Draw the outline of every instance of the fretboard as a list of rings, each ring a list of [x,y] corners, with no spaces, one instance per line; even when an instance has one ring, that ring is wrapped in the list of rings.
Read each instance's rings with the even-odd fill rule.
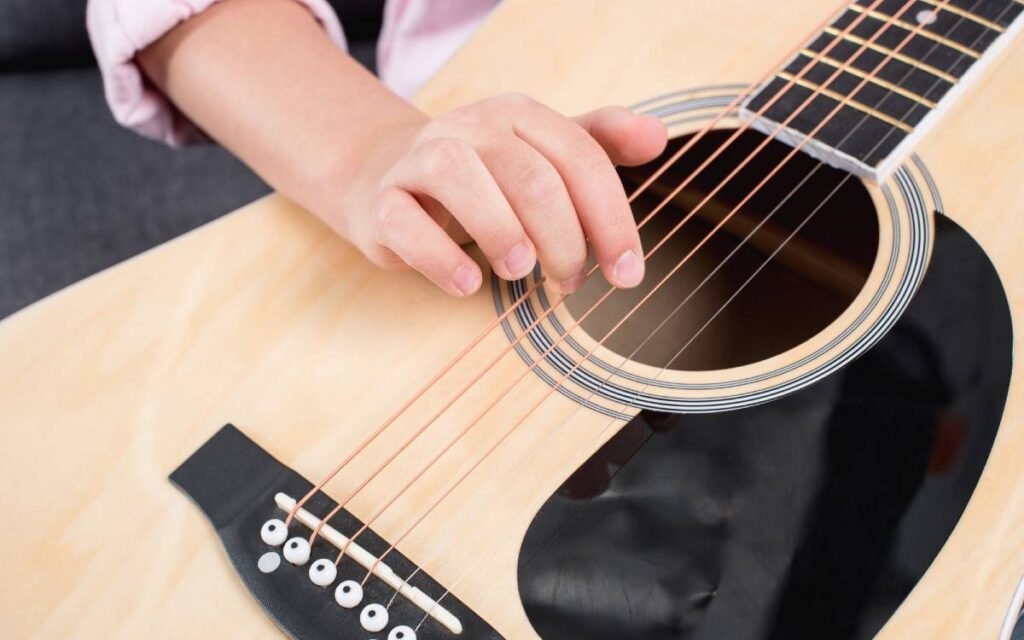
[[[883,180],[946,109],[1016,35],[1024,25],[1024,0],[952,0],[944,5],[941,0],[922,0],[905,9],[907,0],[884,0],[873,8],[874,0],[857,0],[829,26],[813,38],[787,65],[756,91],[743,107],[743,117],[754,120],[753,127],[770,134],[790,118],[777,137],[793,145],[810,138],[802,149],[828,163],[877,181]],[[757,113],[776,96],[781,96],[758,117]],[[847,100],[826,123],[829,114],[843,101]],[[819,93],[801,110],[806,100],[818,89]],[[921,31],[907,38],[921,24]]]

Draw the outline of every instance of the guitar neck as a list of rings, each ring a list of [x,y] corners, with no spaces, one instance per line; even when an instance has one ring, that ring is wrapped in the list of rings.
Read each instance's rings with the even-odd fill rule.
[[[856,0],[753,94],[743,106],[742,116],[752,121],[754,127],[770,135],[785,123],[777,137],[793,145],[804,143],[804,150],[825,162],[876,182],[884,179],[934,125],[944,111],[962,95],[1024,26],[1024,2],[1017,0],[924,0],[907,5],[906,0]]]

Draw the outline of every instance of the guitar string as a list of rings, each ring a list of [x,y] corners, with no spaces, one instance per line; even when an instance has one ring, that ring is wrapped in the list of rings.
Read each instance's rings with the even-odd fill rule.
[[[778,251],[778,250],[766,260],[744,281],[736,292],[719,307],[715,314],[704,323],[697,332],[683,348],[688,347],[719,314],[741,293],[767,264]],[[547,546],[568,524],[575,517],[592,502],[593,497],[585,500],[566,520],[531,557],[517,569],[517,574],[521,573]],[[926,96],[932,93],[942,83],[942,78],[936,78],[922,95]],[[604,435],[615,423],[614,418],[595,439],[594,444],[603,443]],[[947,36],[953,34],[965,21],[965,16],[961,16],[946,33]],[[994,19],[997,22],[1001,22],[1013,5],[1011,1]],[[986,35],[986,31],[982,31],[970,44],[971,49],[980,44],[982,39]],[[893,131],[890,130],[868,153],[872,153],[880,147]],[[636,451],[630,454],[630,458],[638,452],[639,448],[643,446],[655,434],[651,433],[647,435]],[[903,84],[915,70],[911,69],[903,75],[897,84]],[[938,47],[938,43],[932,45],[922,59],[926,58],[934,53]],[[919,106],[912,104],[904,115],[904,119],[910,116]],[[642,393],[648,388],[649,383],[634,395],[634,400],[629,400],[629,406]],[[955,59],[951,68],[963,61],[966,55],[962,54]],[[436,601],[434,606],[438,606],[443,599],[450,592],[450,588]],[[969,9],[973,14],[983,0],[977,0],[975,4]],[[865,114],[854,128],[860,127],[869,117]],[[468,573],[468,569],[454,582],[452,588]],[[826,199],[831,198],[842,184],[839,184]],[[614,478],[621,469],[621,467],[610,474],[610,478]],[[525,464],[525,460],[516,467],[518,472]],[[887,93],[878,104],[883,103],[889,97]],[[794,233],[777,249],[781,249],[787,243]],[[417,631],[427,618],[423,618],[417,626]],[[842,180],[846,183],[852,176],[848,175]],[[664,369],[654,378],[657,379],[663,373]],[[497,545],[492,542],[491,548]],[[680,354],[677,353],[673,360]],[[816,212],[812,212],[811,217]],[[806,220],[801,225],[806,224]]]
[[[541,400],[529,409],[520,421],[513,425],[509,433],[516,430],[553,393],[613,334],[631,317],[712,237],[793,157],[829,122],[836,113],[851,100],[867,82],[867,77],[858,84],[853,93],[837,103],[836,107],[776,166],[667,274],[598,341],[579,362],[542,396]],[[381,506],[343,546],[335,561],[336,566],[343,560],[351,544],[363,533],[392,505],[400,498],[484,417],[545,358],[573,330],[578,326],[605,300],[617,289],[611,288],[570,326],[562,336],[557,340],[509,385],[479,414],[406,483],[391,499]],[[803,108],[815,98],[816,93],[811,95],[803,105],[780,124],[772,136],[766,137],[765,141],[677,225],[675,229],[657,244],[652,252],[662,246],[683,223],[692,216],[765,146],[773,139],[776,134],[801,112]],[[846,67],[857,59],[856,55],[831,75],[821,88],[827,87]],[[900,45],[898,51],[918,33],[923,25],[911,31]],[[909,0],[893,19],[897,19],[917,1]],[[391,455],[388,463],[408,447],[408,442]],[[877,38],[894,22],[890,21],[872,37]],[[372,573],[381,559],[378,558],[368,575]],[[341,509],[337,507],[328,515],[332,516]],[[375,478],[375,473],[362,486],[367,484]],[[861,54],[866,47],[862,47],[857,53]],[[319,525],[314,531],[314,536],[320,529]],[[412,436],[414,440],[422,430]],[[329,517],[320,520],[322,525]]]
[[[520,382],[561,342],[560,338],[507,387],[502,391],[494,401],[459,432],[432,460],[410,479],[388,502],[381,506],[349,540],[340,551],[335,562],[337,566],[343,560],[350,545],[375,522],[377,518],[395,502],[474,426],[491,410]],[[812,102],[818,91],[816,91],[788,118],[782,123],[772,136],[767,138],[729,175],[713,190],[650,251],[648,258],[658,250],[730,180],[763,149],[778,132]],[[627,320],[674,275],[705,242],[711,237],[785,164],[785,159],[717,226],[614,327],[608,332],[594,348],[598,347]],[[324,522],[332,517],[379,474],[381,470],[399,455],[454,403],[453,399],[439,411],[419,430],[413,434],[356,489],[328,514],[314,530],[309,540],[313,542]],[[586,319],[598,307],[614,293],[615,289],[610,289],[568,328],[569,333]],[[843,70],[845,66],[836,71],[823,86],[828,86]],[[467,388],[479,381],[478,377],[469,383]],[[852,63],[858,56],[854,56],[848,63]],[[795,155],[795,150],[786,160]],[[884,27],[876,36],[885,31]],[[567,376],[575,372],[575,367]],[[910,0],[907,7],[914,1]],[[848,99],[838,106],[845,104]]]
[[[388,458],[381,462],[366,478],[338,503],[334,509],[310,535],[309,541],[311,545],[319,533],[323,522],[328,520],[346,506],[348,502],[361,492],[369,483],[421,434],[439,419],[456,402],[475,386],[477,382],[495,366],[521,342],[525,334],[518,337],[504,348],[480,371],[473,377],[439,409]],[[527,328],[527,332],[537,326],[561,306],[568,295],[562,295]],[[348,455],[345,461],[337,467],[317,486],[321,488],[363,450],[357,449]],[[688,218],[678,225],[646,255],[647,259],[655,253],[687,222]],[[704,170],[725,148],[722,147],[710,157],[684,182],[683,186]],[[672,193],[644,218],[641,227],[670,202]],[[765,111],[785,93],[781,92],[764,105],[757,115]],[[751,123],[746,123],[725,144],[731,144]],[[813,61],[807,64],[801,72],[801,75],[813,66]],[[711,193],[696,209],[701,207],[715,195]],[[593,274],[598,268],[596,264],[588,273],[587,277]],[[314,488],[306,495],[311,495],[318,488]],[[820,55],[825,55],[830,47],[825,49]],[[788,83],[785,88],[788,89],[793,83]],[[729,175],[726,181],[734,177]],[[603,300],[593,306],[598,306]],[[374,439],[370,438],[367,443]]]
[[[789,242],[818,212],[838,191],[843,185],[851,179],[852,174],[847,174],[832,190],[825,198],[783,241],[697,331],[680,349],[664,367],[659,370],[653,380],[657,380],[672,364],[701,334],[717,317],[753,280]],[[486,553],[497,547],[498,538],[477,555],[477,560],[469,565],[435,602],[432,608],[417,625],[416,631],[422,626],[436,607],[447,597],[458,583],[469,574],[472,569]],[[566,525],[591,502],[593,498],[589,498],[573,511],[566,521],[531,558],[517,570],[517,574],[521,572]],[[579,404],[553,431],[546,433],[540,444],[545,443],[570,421],[583,407]],[[592,448],[603,442],[608,431],[620,421],[614,417],[590,443]],[[424,562],[416,568],[395,592],[388,604],[389,608],[399,592],[428,562]],[[857,123],[836,146],[841,146],[868,118],[869,114],[864,114]],[[528,454],[514,467],[509,477],[517,475],[533,458]],[[648,382],[634,394],[633,399],[623,405],[624,410],[631,408],[636,399],[652,384]],[[892,133],[890,129],[868,153],[869,155],[879,149]],[[942,78],[937,78],[922,95],[926,96],[932,93],[942,82]],[[946,33],[947,36],[952,34],[965,22],[962,15]],[[1012,6],[1010,3],[994,20],[1001,21]],[[907,80],[914,70],[910,68],[896,84],[901,84]],[[972,48],[979,44],[986,32],[982,31],[971,44]],[[876,106],[881,106],[894,92],[888,91]],[[912,105],[901,120],[909,116],[917,109],[918,105]],[[930,56],[939,47],[937,43],[932,45],[925,57]],[[960,63],[966,55],[960,53],[953,65]],[[745,243],[756,232],[756,228],[740,242]],[[973,12],[983,0],[976,0],[970,11]],[[652,335],[663,327],[668,318],[653,331]],[[611,374],[602,383],[602,387],[613,378]],[[808,176],[812,175],[818,171],[822,165],[818,165]],[[649,434],[640,445],[641,448],[653,434]],[[723,263],[731,258],[735,250],[725,257]],[[431,557],[431,561],[440,554],[441,548]],[[681,303],[670,315],[674,315],[682,305]],[[624,362],[635,355],[635,351],[622,362]],[[706,279],[698,285],[698,289],[705,283]],[[794,188],[799,190],[803,181]],[[596,391],[592,391],[589,397],[592,398]],[[617,469],[610,477],[619,473]],[[792,190],[787,198],[793,194]]]
[[[376,519],[407,491],[420,478],[452,447],[541,362],[561,341],[561,337],[517,378],[482,412],[459,432],[454,439],[416,474],[385,504],[378,509],[346,544],[337,556],[336,564],[340,564],[352,542],[370,527]],[[624,323],[674,275],[705,242],[711,237],[756,193],[800,150],[806,141],[795,149],[767,176],[686,256],[623,318],[612,328],[584,358],[585,359]],[[768,138],[715,189],[685,218],[653,248],[648,257],[660,248],[691,217],[702,207],[763,148],[774,136],[803,110],[823,88],[828,86],[850,64],[864,51],[864,46],[847,63],[840,68],[788,118],[780,124],[772,136]],[[381,465],[353,492],[328,515],[332,517],[354,496],[379,475],[380,471],[405,450],[434,420],[451,406],[453,400],[443,407],[425,426],[415,433]],[[610,289],[568,329],[566,336],[582,322],[616,290]],[[853,97],[849,96],[840,102],[826,120],[811,133],[811,137]],[[903,14],[912,5],[914,0],[909,0],[896,18]],[[890,22],[885,25],[873,36],[872,40],[885,31]],[[312,543],[320,529],[319,525],[310,537]],[[566,375],[571,376],[579,365]],[[323,522],[329,520],[329,516],[321,521],[321,527]],[[478,378],[471,381],[470,386],[476,382]]]
[[[289,512],[284,524],[288,526],[300,508],[348,465],[351,461],[377,438],[463,359],[540,287],[547,278],[543,276],[511,304],[508,310],[486,327],[477,337],[421,387],[397,410],[346,457],[318,484],[310,489]],[[685,145],[678,150],[644,183],[634,190],[627,200],[631,203],[671,166],[713,129],[722,118],[772,75],[776,64],[758,80],[751,84]],[[835,11],[819,24],[818,32],[857,0],[844,1],[840,9]],[[779,98],[814,64],[813,60],[779,91]],[[522,335],[484,369],[484,374],[518,344]],[[659,211],[659,207],[651,211],[638,225],[638,229],[644,227]],[[534,323],[540,323],[562,303],[560,298],[546,314],[536,319]],[[839,42],[838,36],[833,44],[818,54],[818,58],[825,55]],[[790,59],[799,49],[800,44],[787,53],[783,61]],[[589,278],[599,268],[596,264],[586,274],[585,278]],[[776,98],[762,108],[766,110],[775,102]],[[882,0],[877,0],[872,6],[879,4]],[[856,23],[847,28],[853,29]],[[463,390],[456,397],[462,396]],[[714,159],[709,157],[708,163]]]
[[[771,261],[771,256],[760,265],[760,266],[740,287],[729,299],[724,302],[716,312],[698,331],[691,339],[691,341],[697,338],[704,329],[708,325],[723,311],[725,307],[729,305],[734,298],[742,291],[757,274],[761,270]],[[857,124],[844,137],[844,138],[837,143],[836,147],[841,147],[852,134],[868,119],[869,115],[863,114]],[[825,199],[818,207],[819,208],[832,198],[838,190],[840,188],[853,177],[851,174],[847,174],[839,184],[827,195]],[[868,155],[875,152],[885,141],[892,133],[891,129],[890,131],[886,133],[874,147],[868,151]],[[942,82],[942,78],[938,78],[920,95],[927,96]],[[962,15],[946,33],[947,36],[952,34],[964,21],[964,17]],[[660,376],[682,352],[678,352],[658,374],[654,376],[653,380],[659,380]],[[612,427],[615,423],[615,419],[606,426],[604,431],[597,436],[594,442],[601,442],[608,428]],[[906,81],[914,71],[914,69],[909,69],[896,83],[897,86]],[[913,114],[914,110],[918,108],[918,105],[911,105],[910,109],[904,114],[901,120],[904,120],[908,117]],[[650,382],[643,386],[640,390],[634,393],[634,399],[636,398],[650,387]],[[573,512],[573,515],[568,518],[569,521],[590,502],[590,498],[586,502]],[[879,106],[886,102],[893,92],[889,91],[878,103]],[[978,44],[983,36],[986,34],[983,32],[969,45],[972,47]],[[939,44],[936,44],[931,46],[931,47],[924,57],[930,56],[937,48]],[[522,469],[522,468],[528,460],[523,460],[511,475],[513,475]],[[1001,20],[1008,9],[1012,7],[1010,4],[998,17],[997,15],[996,20]],[[629,402],[623,405],[623,409],[633,408],[633,400],[630,400]],[[602,383],[601,388],[611,380],[612,376],[610,374]],[[562,427],[571,417],[571,414],[567,419],[555,429],[556,431]],[[822,165],[818,165],[807,177],[808,177],[819,170]],[[778,249],[780,250],[788,243],[789,239],[788,237]],[[668,318],[653,331],[656,332],[667,322]],[[597,391],[591,391],[587,399],[588,400],[592,398]],[[540,553],[546,545],[546,542],[534,555],[534,557]],[[954,65],[960,62],[964,56],[963,55],[955,60],[954,61]],[[577,406],[572,413],[575,413],[582,409],[582,406]],[[977,3],[971,8],[972,12],[982,0],[977,0]],[[528,565],[532,559],[527,561],[520,569],[520,571]],[[813,217],[817,212],[816,208],[807,218]],[[746,242],[751,237],[750,233],[742,242]],[[557,531],[549,537],[549,540],[557,535]],[[610,477],[614,477],[618,473],[617,469]],[[724,259],[727,260],[732,256],[732,252]],[[704,283],[703,281],[698,286],[698,290]],[[796,189],[800,189],[800,185],[797,185]],[[649,436],[643,440],[645,441],[651,437]],[[673,315],[678,309],[672,311]],[[683,346],[684,348],[689,345],[688,344]],[[809,221],[805,220],[803,224]],[[647,339],[651,339],[649,335]],[[544,437],[547,439],[548,435]],[[562,530],[560,526],[559,531]]]
[[[626,364],[658,334],[668,323],[747,243],[824,165],[820,163],[810,172],[759,222],[738,243],[652,331],[628,354],[622,358],[619,368]],[[614,377],[615,371],[611,371],[602,382],[599,390],[591,390],[582,403],[577,403],[573,411],[559,422],[554,429],[545,433],[541,442],[533,448],[532,453],[536,453],[560,431]],[[431,556],[417,567],[396,590],[388,604],[389,609],[402,588],[425,566],[434,560],[435,556]],[[506,477],[510,479],[516,476],[521,469],[530,460],[529,456],[522,459]],[[481,458],[485,460],[513,433],[509,432],[508,436],[503,438],[486,452]],[[482,493],[474,498],[473,507],[483,505],[483,499],[492,496],[486,493]],[[817,207],[819,209],[827,203],[842,184],[840,182]],[[398,547],[404,536],[393,543],[392,548]],[[667,369],[675,359],[672,359],[663,369]],[[622,409],[631,408],[628,402]],[[382,561],[388,552],[381,555]],[[845,139],[836,145],[841,146]],[[659,372],[655,379],[661,376]],[[618,420],[612,420],[613,425]],[[418,526],[419,520],[413,527]]]
[[[697,293],[768,220],[814,175],[818,172],[823,165],[819,164],[801,180],[767,216],[756,226],[743,239],[696,287],[672,311],[629,355],[625,356],[619,366],[623,365],[639,352],[668,322]],[[530,417],[531,413],[537,409],[550,394],[550,393],[529,411],[526,416],[483,454],[482,458],[439,498],[435,501],[434,505],[423,514],[397,539],[391,545],[379,558],[378,563],[421,523],[430,514],[432,510],[450,495],[461,483],[467,477],[475,471],[478,466],[511,436],[517,427]],[[865,114],[854,128],[849,131],[836,145],[836,149],[841,147],[853,134],[857,128],[861,126],[868,116]],[[849,173],[846,178],[839,184],[835,188],[817,208],[808,216],[808,220],[820,209],[849,178]],[[579,403],[576,409],[557,427],[556,431],[576,414],[584,405]],[[873,153],[891,134],[890,130],[886,135],[869,153]],[[877,106],[881,106],[890,96],[892,92],[888,91]],[[589,395],[584,401],[584,404],[594,397],[596,391],[591,391]],[[873,74],[879,71],[887,61],[883,61],[872,73]],[[604,380],[605,384],[613,377],[614,371]],[[559,383],[556,388],[567,378],[571,376],[572,370]],[[589,355],[583,358],[578,366],[583,364]],[[365,585],[366,579],[372,574],[372,570],[363,581]],[[860,91],[858,87],[850,97]],[[681,352],[673,358],[672,363]],[[900,81],[905,81],[906,77]],[[659,377],[663,370],[659,373]]]

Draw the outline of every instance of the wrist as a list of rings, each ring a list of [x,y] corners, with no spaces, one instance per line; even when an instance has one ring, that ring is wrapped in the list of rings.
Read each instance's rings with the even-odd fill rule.
[[[351,239],[350,221],[353,216],[365,215],[383,177],[394,163],[410,149],[417,134],[430,120],[428,116],[397,96],[390,96],[400,104],[378,103],[373,115],[357,123],[349,123],[316,137],[316,150],[306,153],[304,161],[294,166],[303,166],[298,194],[285,193],[342,235]]]

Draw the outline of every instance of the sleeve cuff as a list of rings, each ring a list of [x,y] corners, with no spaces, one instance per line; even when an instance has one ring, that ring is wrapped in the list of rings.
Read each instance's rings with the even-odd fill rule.
[[[135,61],[136,53],[153,43],[178,24],[205,10],[218,0],[152,0],[145,2],[134,0],[89,0],[87,8],[87,27],[103,80],[106,100],[116,121],[147,137],[177,146],[206,140],[202,132],[171,104],[167,98],[147,81]],[[340,21],[326,0],[294,0],[306,6],[323,27],[332,41],[342,48],[347,47]]]

